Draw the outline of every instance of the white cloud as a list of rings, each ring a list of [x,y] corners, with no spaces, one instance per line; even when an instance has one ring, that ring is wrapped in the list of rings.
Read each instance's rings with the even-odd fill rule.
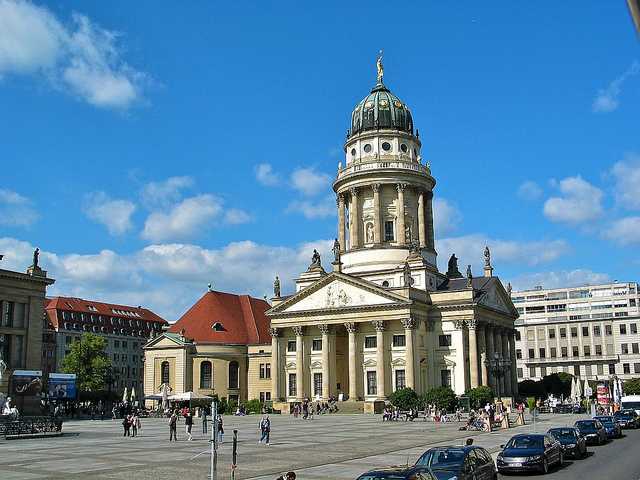
[[[605,273],[594,272],[588,269],[573,269],[575,270],[554,271],[530,273],[518,276],[511,280],[514,290],[522,290],[534,288],[536,286],[541,286],[544,288],[552,288],[567,287],[598,284],[611,281],[611,277]]]
[[[222,201],[209,193],[184,199],[166,212],[156,211],[151,213],[147,219],[142,234],[142,238],[156,242],[169,240],[193,238],[200,231],[205,231],[211,226],[207,224],[222,212]]]
[[[308,168],[299,168],[293,171],[291,175],[291,186],[306,196],[313,196],[329,188],[331,181],[331,177],[327,174],[319,172],[312,167]]]
[[[112,199],[103,192],[94,192],[86,196],[85,200],[84,211],[87,216],[94,221],[105,225],[111,235],[121,235],[129,231],[133,226],[131,218],[136,209],[135,204],[127,200]]]
[[[261,163],[255,167],[255,175],[258,182],[266,186],[275,186],[280,183],[280,179],[279,175],[274,172],[271,164],[267,163]]]
[[[531,201],[539,199],[542,195],[543,192],[541,188],[536,182],[530,181],[524,181],[519,187],[517,193],[520,198]]]
[[[147,75],[132,68],[122,58],[122,53],[117,44],[119,34],[96,25],[85,15],[74,14],[70,26],[64,26],[47,8],[37,6],[25,0],[0,0],[0,74],[35,74],[49,82],[53,86],[70,93],[97,107],[125,109],[142,99],[142,89],[149,80]]]
[[[485,246],[490,246],[493,267],[499,270],[501,263],[510,264],[523,264],[533,266],[554,261],[570,251],[568,244],[563,240],[552,240],[530,241],[521,242],[517,241],[493,239],[481,234],[472,234],[463,236],[443,238],[436,241],[436,247],[442,264],[443,258],[445,266],[451,254],[455,253],[459,260],[460,266],[471,264],[474,268],[475,275],[479,275],[484,264],[483,254]]]
[[[433,201],[434,230],[436,235],[439,236],[450,233],[456,229],[462,217],[459,209],[444,199],[435,197]]]
[[[628,154],[624,161],[617,162],[611,170],[616,182],[615,189],[615,194],[616,200],[621,207],[628,209],[632,209],[636,210],[640,209],[640,155],[634,154]]]
[[[336,207],[335,198],[333,195],[329,195],[323,199],[317,201],[303,200],[295,200],[289,203],[286,212],[291,213],[301,213],[305,218],[310,219],[325,218],[336,214]]]
[[[612,222],[604,233],[605,237],[621,245],[625,245],[640,244],[640,216],[633,216],[620,219]]]
[[[233,208],[226,211],[224,220],[226,224],[235,225],[242,224],[250,222],[252,219],[251,215],[245,211],[240,209]]]
[[[169,320],[175,320],[205,292],[207,283],[212,283],[216,290],[247,294],[260,298],[264,295],[271,296],[274,276],[279,274],[283,287],[283,294],[294,293],[292,280],[309,267],[313,248],[318,249],[328,271],[332,242],[332,238],[302,244],[292,247],[264,245],[249,241],[231,243],[219,249],[206,249],[196,245],[184,244],[163,244],[151,245],[139,251],[124,255],[108,250],[88,255],[61,255],[44,250],[41,254],[41,265],[57,282],[47,290],[48,295],[69,295],[131,305],[144,305]],[[31,263],[34,246],[26,242],[10,238],[0,238],[0,251],[6,254],[1,267],[22,271]]]
[[[0,188],[0,225],[14,227],[28,227],[37,221],[39,216],[29,199],[11,190]]]
[[[141,198],[143,203],[147,208],[160,207],[166,207],[176,202],[181,199],[182,190],[192,187],[194,182],[192,177],[187,176],[170,177],[163,181],[154,182],[150,182],[144,185],[141,192]]]
[[[631,77],[640,73],[640,62],[634,61],[628,69],[621,75],[615,79],[604,89],[599,90],[597,95],[592,104],[592,111],[596,113],[609,113],[616,110],[619,106],[620,102],[619,98],[622,91],[623,84]]]
[[[602,215],[603,211],[602,203],[603,195],[602,191],[580,177],[580,176],[566,178],[560,181],[558,187],[563,196],[559,197],[552,197],[547,200],[544,205],[544,213],[547,218],[555,222],[559,222],[571,224],[577,224],[597,219]]]

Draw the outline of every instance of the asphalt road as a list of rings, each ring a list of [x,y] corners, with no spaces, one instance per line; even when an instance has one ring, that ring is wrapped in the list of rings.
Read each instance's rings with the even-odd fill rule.
[[[588,446],[589,453],[588,457],[578,460],[569,459],[565,461],[565,465],[561,468],[555,467],[544,479],[571,480],[575,479],[584,480],[640,480],[640,430],[623,430],[624,438],[612,440],[602,446]],[[514,479],[522,475],[500,475],[499,479]],[[535,477],[541,478],[540,474]]]

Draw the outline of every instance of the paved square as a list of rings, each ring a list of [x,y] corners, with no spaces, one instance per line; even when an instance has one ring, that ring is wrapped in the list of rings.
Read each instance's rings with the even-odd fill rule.
[[[458,431],[459,424],[437,424],[423,421],[382,423],[379,416],[338,414],[316,417],[311,421],[276,415],[272,416],[271,446],[259,445],[258,416],[224,417],[225,433],[224,442],[219,450],[218,479],[230,479],[231,442],[233,428],[239,432],[237,479],[272,480],[285,470],[295,470],[301,480],[338,479],[354,479],[361,473],[376,466],[411,463],[428,447],[436,444],[461,443],[465,438],[474,437],[476,443],[492,450],[518,431],[532,431],[532,425],[493,434]],[[167,421],[163,419],[143,419],[143,430],[138,438],[123,438],[120,421],[71,421],[64,424],[64,437],[6,441],[0,439],[0,476],[1,480],[58,479],[87,478],[88,473],[93,480],[106,479],[207,478],[209,469],[208,438],[202,434],[199,419],[194,426],[194,440],[187,443],[182,424],[178,430],[178,442],[169,443]],[[545,430],[551,426],[574,424],[575,415],[544,417],[538,431]]]

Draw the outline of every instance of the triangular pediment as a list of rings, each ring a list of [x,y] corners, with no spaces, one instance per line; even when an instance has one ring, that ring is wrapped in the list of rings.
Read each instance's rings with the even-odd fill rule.
[[[143,346],[147,349],[152,348],[173,348],[182,347],[186,344],[180,340],[178,336],[170,334],[165,333],[156,337],[152,339]]]
[[[333,272],[292,296],[266,313],[270,314],[289,313],[318,310],[330,310],[374,306],[407,305],[413,303],[409,299],[388,291],[371,282],[349,275]]]
[[[498,280],[491,283],[485,287],[482,297],[479,300],[479,304],[486,306],[495,310],[503,312],[509,315],[518,315],[514,305],[510,297],[502,286],[501,282]]]

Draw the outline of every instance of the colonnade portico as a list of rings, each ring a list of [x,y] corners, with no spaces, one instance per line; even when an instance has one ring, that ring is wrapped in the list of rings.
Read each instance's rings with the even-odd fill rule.
[[[322,388],[320,397],[325,400],[340,393],[348,394],[348,400],[384,400],[395,389],[390,356],[391,352],[391,333],[398,335],[405,333],[405,349],[403,354],[393,350],[404,362],[400,368],[404,369],[405,386],[416,389],[416,357],[415,332],[419,324],[413,317],[394,320],[380,320],[331,324],[324,323],[271,328],[272,342],[271,370],[272,374],[272,396],[273,400],[300,401],[306,398],[315,399],[318,392],[313,383],[315,373],[322,373]],[[336,370],[335,357],[337,353],[336,337],[345,338],[346,370],[339,379]],[[375,393],[367,391],[367,372],[375,371]],[[321,352],[310,350],[309,346],[316,337],[316,331],[320,334],[322,343]],[[295,368],[289,360],[294,360],[292,351],[287,358],[287,343],[295,337]],[[369,349],[364,348],[365,338],[375,336],[375,348]],[[364,361],[364,350],[372,350],[366,355],[376,363],[370,364]],[[293,379],[290,373],[295,373],[295,396],[289,383]],[[319,352],[321,356],[321,371],[316,363],[311,357],[316,358]]]
[[[494,394],[509,395],[516,393],[517,383],[513,381],[515,369],[514,365],[515,353],[515,329],[472,319],[460,323],[460,328],[466,328],[468,333],[466,337],[468,342],[468,357],[470,368],[470,388],[475,388],[479,386],[489,386],[494,390]],[[502,374],[497,377],[492,369],[499,368]],[[501,362],[499,364],[491,365],[495,361]]]
[[[367,244],[380,245],[385,241],[384,222],[386,218],[383,212],[383,206],[381,202],[381,193],[383,188],[392,187],[396,191],[395,212],[395,239],[390,242],[401,246],[407,244],[407,239],[405,233],[407,215],[417,219],[417,227],[418,231],[417,240],[421,248],[431,251],[435,251],[432,206],[433,193],[426,188],[414,186],[404,183],[385,184],[379,183],[374,183],[368,186],[351,187],[337,195],[338,217],[338,239],[342,253],[348,250],[361,248]],[[363,224],[363,213],[360,207],[360,198],[370,187],[373,198],[373,223],[372,238],[367,238],[367,232]],[[405,192],[409,189],[413,189],[417,198],[416,212],[406,212]],[[349,242],[347,242],[347,232],[345,226],[347,208],[349,212]]]

